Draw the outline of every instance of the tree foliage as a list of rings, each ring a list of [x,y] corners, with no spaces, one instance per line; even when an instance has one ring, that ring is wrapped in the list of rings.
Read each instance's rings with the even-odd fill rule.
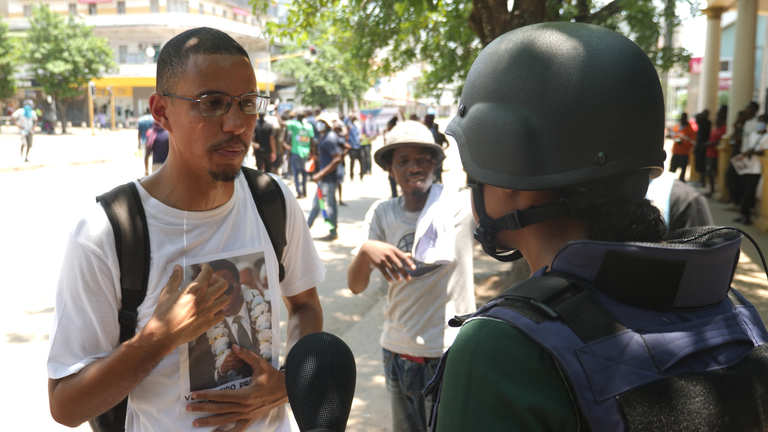
[[[14,75],[18,62],[18,53],[17,46],[12,39],[8,37],[7,31],[8,27],[4,22],[0,22],[0,99],[6,99],[12,97],[16,92],[16,84]]]
[[[688,56],[682,48],[662,47],[659,42],[665,31],[680,24],[676,11],[677,5],[688,6],[696,14],[699,0],[669,0],[660,4],[658,0],[432,0],[304,0],[293,2],[285,23],[269,25],[268,32],[275,37],[306,41],[322,26],[326,26],[327,32],[349,35],[346,40],[336,39],[337,47],[353,58],[364,59],[360,64],[366,73],[382,76],[398,71],[415,62],[424,62],[429,66],[420,83],[420,93],[426,95],[440,94],[444,85],[458,84],[456,95],[460,94],[461,85],[471,65],[481,50],[497,37],[511,30],[535,23],[558,21],[584,22],[608,27],[633,39],[647,54],[660,70],[668,70],[673,66],[687,61]],[[269,0],[252,0],[256,11],[268,5]]]
[[[301,99],[302,104],[310,106],[341,107],[344,103],[351,104],[353,100],[359,100],[362,96],[371,86],[372,82],[368,77],[369,70],[365,66],[365,62],[351,57],[348,52],[341,51],[337,46],[331,34],[319,35],[314,42],[319,42],[322,48],[318,49],[316,56],[310,59],[299,57],[274,62],[273,70],[296,78],[298,82],[296,86],[297,92]]]
[[[106,73],[115,69],[114,55],[105,38],[98,38],[93,35],[92,28],[79,21],[72,15],[65,18],[52,11],[45,5],[34,6],[25,47],[25,61],[29,64],[31,73],[43,88],[46,93],[55,99],[62,117],[62,124],[66,126],[66,104],[77,97],[84,95],[89,81],[102,76]]]

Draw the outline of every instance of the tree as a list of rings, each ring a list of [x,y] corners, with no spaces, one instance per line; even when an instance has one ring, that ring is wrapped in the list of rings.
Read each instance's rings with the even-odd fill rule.
[[[30,67],[30,71],[48,95],[52,96],[61,115],[62,124],[66,132],[66,108],[68,103],[74,99],[83,95],[89,81],[102,76],[115,68],[114,55],[105,38],[98,38],[93,35],[92,28],[79,21],[72,15],[67,19],[51,11],[48,6],[40,5],[34,7],[27,36],[25,58]]]
[[[294,2],[284,24],[269,24],[268,32],[276,37],[305,41],[323,22],[332,31],[350,35],[348,40],[338,40],[349,57],[367,60],[361,64],[364,71],[381,76],[398,71],[415,62],[424,62],[429,66],[420,83],[420,93],[424,95],[439,95],[444,85],[457,84],[456,95],[460,94],[463,81],[471,65],[481,50],[497,37],[511,30],[535,23],[558,21],[584,22],[604,26],[629,36],[643,49],[660,70],[665,71],[677,64],[686,63],[689,56],[680,48],[659,45],[659,41],[667,30],[671,32],[680,22],[675,10],[678,3],[690,7],[693,14],[698,8],[697,0],[668,0],[663,6],[656,0],[513,0],[363,0],[303,0]],[[270,0],[252,0],[256,11],[263,10]]]
[[[273,69],[279,72],[296,78],[298,82],[296,86],[297,92],[301,99],[302,104],[312,106],[337,107],[341,108],[344,103],[350,104],[354,100],[359,100],[362,96],[371,86],[371,81],[367,76],[367,68],[354,64],[361,61],[352,58],[347,54],[339,50],[332,41],[326,39],[318,38],[314,40],[321,44],[314,59],[310,60],[300,57],[291,58],[274,63]]]
[[[12,97],[16,92],[16,86],[14,74],[18,62],[16,44],[7,36],[7,24],[0,22],[0,99],[6,99]]]

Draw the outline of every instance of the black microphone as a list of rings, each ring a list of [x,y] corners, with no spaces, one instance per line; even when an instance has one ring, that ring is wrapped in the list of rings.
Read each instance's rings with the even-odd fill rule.
[[[295,345],[287,355],[285,366],[285,378],[287,395],[298,426],[301,432],[341,432],[345,431],[353,400],[356,381],[356,363],[350,348],[337,336],[322,331],[304,336]]]

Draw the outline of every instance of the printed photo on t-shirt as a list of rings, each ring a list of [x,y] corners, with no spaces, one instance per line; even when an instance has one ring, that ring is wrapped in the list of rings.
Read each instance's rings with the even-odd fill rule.
[[[190,392],[213,389],[221,390],[242,388],[249,385],[253,370],[245,360],[237,356],[231,346],[236,344],[255,353],[276,366],[278,351],[278,319],[273,312],[272,295],[278,288],[273,278],[263,250],[238,251],[234,256],[211,256],[185,265],[182,286],[186,286],[199,275],[202,263],[209,263],[215,275],[224,279],[229,285],[224,293],[231,301],[222,309],[226,318],[180,349],[180,361],[182,384],[188,383],[188,391],[182,389],[182,393],[188,401]]]

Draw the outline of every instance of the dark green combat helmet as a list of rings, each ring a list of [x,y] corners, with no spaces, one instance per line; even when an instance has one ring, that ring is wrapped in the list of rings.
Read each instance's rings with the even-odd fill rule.
[[[592,205],[621,198],[640,199],[644,197],[649,180],[662,174],[665,153],[663,149],[665,116],[663,96],[658,74],[646,54],[629,39],[609,29],[581,23],[544,23],[517,29],[500,36],[484,49],[471,67],[462,93],[458,112],[445,131],[457,141],[462,162],[473,187],[485,184],[516,190],[569,190],[562,199],[547,206],[515,212],[496,220],[488,219],[482,207],[478,212],[481,218],[476,236],[486,250],[493,249],[493,233],[505,229],[519,229],[527,225],[572,214]]]

